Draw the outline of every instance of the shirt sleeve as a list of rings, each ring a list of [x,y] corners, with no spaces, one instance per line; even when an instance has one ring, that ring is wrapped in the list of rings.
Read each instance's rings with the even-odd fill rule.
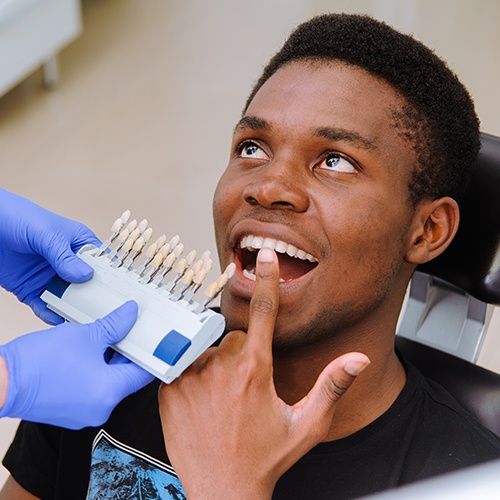
[[[3,464],[17,482],[30,493],[42,499],[55,498],[55,483],[57,468],[58,445],[60,429],[55,427],[22,421],[19,426],[13,441],[3,460]]]

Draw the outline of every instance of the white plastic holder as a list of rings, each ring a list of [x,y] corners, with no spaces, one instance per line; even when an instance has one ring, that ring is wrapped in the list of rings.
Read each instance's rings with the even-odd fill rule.
[[[195,301],[188,302],[184,300],[174,301],[171,294],[161,287],[139,283],[137,274],[132,270],[111,267],[109,258],[104,254],[96,258],[97,248],[93,245],[85,245],[77,254],[94,269],[94,276],[87,282],[70,284],[56,276],[41,297],[50,309],[69,321],[82,324],[92,322],[106,315],[130,299],[134,300],[138,303],[139,309],[137,321],[125,338],[113,346],[115,350],[145,369],[167,384],[174,380],[224,333],[225,321],[222,315],[210,309],[204,309]]]

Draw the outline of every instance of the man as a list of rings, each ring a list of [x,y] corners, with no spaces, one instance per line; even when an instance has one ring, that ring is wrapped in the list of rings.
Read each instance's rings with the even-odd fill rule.
[[[223,294],[221,308],[230,330],[219,346],[206,351],[177,381],[160,389],[160,409],[166,455],[158,418],[155,383],[123,401],[103,427],[76,433],[23,424],[4,462],[12,474],[2,498],[138,498],[147,494],[156,498],[353,498],[500,456],[500,439],[480,426],[444,390],[427,380],[394,352],[394,332],[407,285],[415,267],[444,252],[458,227],[458,197],[479,149],[478,124],[470,97],[456,78],[434,54],[417,42],[366,16],[326,15],[300,25],[262,73],[235,128],[229,163],[214,196],[214,223],[221,266],[234,261],[238,271]]]

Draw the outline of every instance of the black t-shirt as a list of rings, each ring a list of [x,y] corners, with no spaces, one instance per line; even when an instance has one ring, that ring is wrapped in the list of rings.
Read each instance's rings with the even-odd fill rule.
[[[481,426],[441,387],[425,378],[413,367],[405,363],[408,381],[400,395],[388,411],[369,425],[352,435],[336,441],[319,444],[284,474],[277,484],[273,499],[347,499],[369,494],[500,457],[500,438]],[[181,485],[165,454],[157,401],[158,381],[125,399],[115,410],[106,424],[99,428],[87,428],[81,431],[71,431],[45,425],[22,422],[3,462],[16,481],[27,490],[42,499],[75,500],[88,498],[92,500],[132,498],[175,499],[185,498]]]

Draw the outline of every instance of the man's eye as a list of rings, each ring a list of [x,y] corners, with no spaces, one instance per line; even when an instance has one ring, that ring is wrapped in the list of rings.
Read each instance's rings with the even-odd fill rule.
[[[342,156],[338,154],[330,154],[320,163],[318,168],[321,168],[338,172],[352,173],[356,173],[357,171],[352,162],[351,162]]]
[[[268,159],[267,154],[256,144],[252,142],[246,142],[241,145],[239,155],[243,158],[264,159]]]

